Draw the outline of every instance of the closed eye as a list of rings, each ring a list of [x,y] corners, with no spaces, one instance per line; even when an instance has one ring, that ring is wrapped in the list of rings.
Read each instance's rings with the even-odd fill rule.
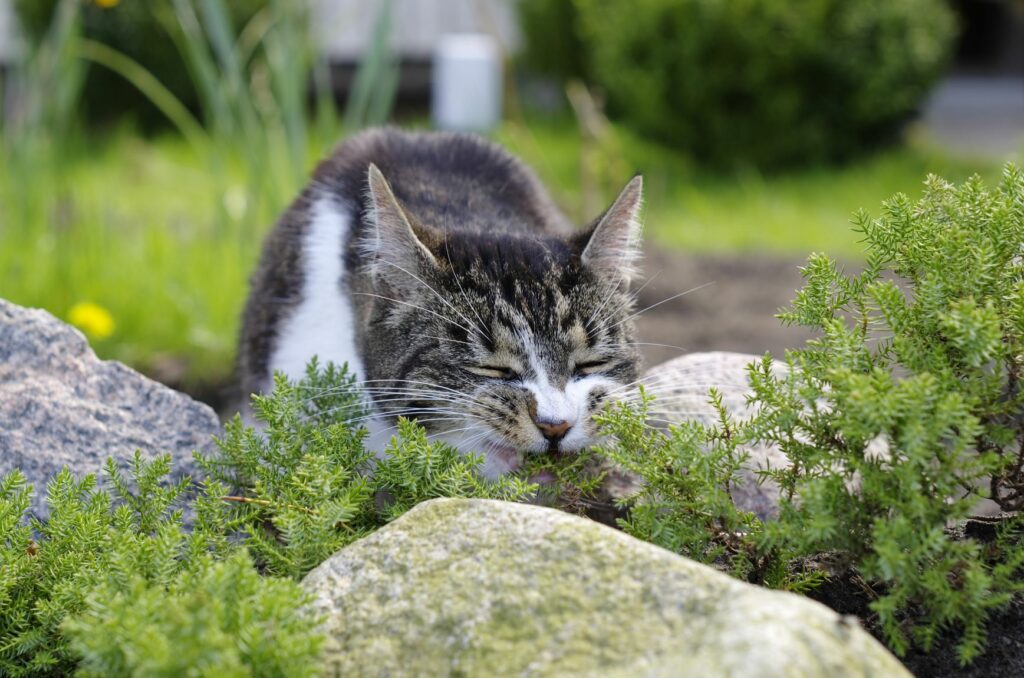
[[[605,360],[595,360],[585,362],[577,363],[574,368],[574,376],[584,376],[598,373],[608,370],[612,365],[611,361]]]
[[[508,380],[513,380],[519,378],[518,373],[511,368],[495,365],[478,365],[465,368],[470,372],[478,376],[495,379]]]

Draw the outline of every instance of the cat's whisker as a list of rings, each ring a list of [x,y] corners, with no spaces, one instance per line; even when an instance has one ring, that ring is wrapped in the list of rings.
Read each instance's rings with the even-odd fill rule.
[[[678,350],[682,352],[688,351],[689,349],[683,347],[672,345],[658,343],[644,342],[625,342],[625,345],[638,346],[647,346],[669,348]]]
[[[391,379],[386,379],[366,380],[359,383],[362,384],[383,383],[392,384],[410,384],[425,385],[450,391],[457,392],[461,392],[454,389],[449,388],[442,385],[431,382],[419,380],[414,380],[393,378]]]
[[[404,408],[398,408],[391,410],[375,410],[358,416],[342,417],[346,423],[352,424],[379,419],[385,419],[411,415],[428,414],[448,414],[461,417],[464,416],[464,412],[458,409],[447,407],[408,407]],[[336,414],[336,412],[326,412],[323,414]]]
[[[714,284],[714,280],[669,297],[647,307],[626,317],[608,328],[609,329],[613,328],[641,315],[646,312],[661,305],[669,302],[681,297],[700,290]]]
[[[365,390],[366,395],[376,396],[381,395],[408,395],[411,397],[422,397],[453,400],[473,400],[472,395],[458,392],[454,393],[446,391],[434,390],[425,388],[419,389],[376,387],[377,388]]]
[[[472,326],[474,331],[484,336],[482,329],[478,327],[467,317],[445,298],[434,288],[419,277],[402,267],[390,261],[381,261],[405,273],[420,283],[430,291],[443,303],[449,308],[462,320]],[[465,326],[462,326],[465,330]]]
[[[446,409],[435,409],[410,408],[406,409],[387,412],[383,411],[374,412],[345,420],[346,423],[353,424],[382,419],[391,419],[399,417],[413,418],[418,415],[433,414],[446,414],[458,417],[463,417],[464,413],[458,410]]]
[[[461,282],[461,278],[453,265],[452,270],[453,276],[462,296],[468,303],[479,323],[483,336],[490,340],[491,336],[487,329],[486,324],[480,316],[475,304],[472,303]],[[448,225],[446,221],[444,229],[444,241],[447,259],[451,262],[451,256],[448,243]]]
[[[460,340],[455,339],[447,337],[441,337],[433,335],[423,334],[418,334],[415,336],[422,338],[426,338],[433,339],[444,342],[449,342],[462,344],[468,346],[475,346],[471,342]]]
[[[603,323],[615,313],[619,311],[627,310],[635,304],[638,299],[641,292],[654,280],[660,275],[660,270],[651,276],[638,288],[628,294],[626,300],[620,304],[611,306],[603,316],[600,313],[616,295],[614,293],[625,283],[621,280],[617,282],[611,293],[606,296],[605,299],[595,312],[591,314],[589,322],[594,327],[588,332],[588,336],[592,336],[593,332],[601,327]]]
[[[392,390],[382,390],[369,393],[371,400],[370,404],[383,402],[386,400],[405,399],[411,401],[437,401],[443,403],[453,403],[472,404],[478,401],[475,397],[468,395],[456,395],[444,392],[416,391]]]
[[[392,419],[400,417],[410,418],[411,419],[416,417],[409,415],[434,414],[445,414],[464,419],[465,413],[461,411],[447,408],[406,408],[406,409],[390,411],[378,411],[365,415],[351,419],[346,422],[351,424],[380,419]]]
[[[386,389],[376,389],[364,392],[370,399],[340,405],[330,409],[336,411],[347,409],[354,410],[373,406],[385,402],[393,402],[421,400],[439,401],[449,403],[473,404],[476,400],[470,395],[457,395],[441,391],[435,392],[426,390]],[[301,401],[305,403],[313,402],[318,396],[314,396]]]
[[[381,295],[365,292],[353,292],[353,296],[366,296],[388,301],[415,309],[431,315],[440,319],[447,323],[454,325],[462,329],[468,333],[472,334],[474,330],[463,325],[441,314],[418,305],[408,302]]]

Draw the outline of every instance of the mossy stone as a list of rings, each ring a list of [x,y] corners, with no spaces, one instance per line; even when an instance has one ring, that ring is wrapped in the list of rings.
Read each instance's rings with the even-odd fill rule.
[[[325,660],[326,675],[412,675],[791,676],[908,676],[899,662],[856,624],[817,603],[795,595],[761,589],[596,523],[547,508],[485,500],[438,499],[420,505],[395,522],[346,548],[311,572],[303,582],[325,622],[329,638]]]

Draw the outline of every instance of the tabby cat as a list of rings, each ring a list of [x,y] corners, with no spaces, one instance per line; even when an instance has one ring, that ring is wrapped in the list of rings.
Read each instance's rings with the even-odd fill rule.
[[[586,228],[574,231],[530,169],[498,146],[474,135],[375,129],[351,137],[317,168],[312,180],[268,236],[244,312],[239,351],[240,382],[246,393],[268,390],[274,370],[297,379],[311,357],[346,365],[362,380],[370,406],[368,446],[383,450],[399,416],[417,419],[431,435],[465,451],[485,454],[484,473],[492,477],[516,469],[526,453],[573,452],[596,441],[597,432],[591,416],[609,400],[624,394],[639,376],[639,354],[633,339],[631,283],[638,257],[642,180],[637,175],[610,208]]]

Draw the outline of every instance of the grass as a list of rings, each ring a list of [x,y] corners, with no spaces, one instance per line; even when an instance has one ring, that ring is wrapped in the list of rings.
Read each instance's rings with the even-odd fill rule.
[[[1000,176],[1001,164],[987,160],[954,157],[913,138],[904,147],[887,150],[842,167],[822,167],[799,170],[776,176],[765,176],[752,169],[726,175],[705,173],[677,154],[616,128],[602,152],[597,153],[600,194],[599,210],[607,207],[632,173],[645,174],[647,236],[659,244],[683,251],[705,254],[759,253],[801,257],[812,251],[825,251],[836,257],[855,258],[861,251],[850,225],[852,215],[859,209],[877,212],[881,202],[899,191],[917,196],[930,172],[957,183],[976,173],[991,183]],[[584,214],[579,187],[581,139],[575,127],[563,121],[541,120],[525,125],[507,125],[497,137],[534,166],[562,204],[579,223],[594,217],[596,213]]]
[[[93,302],[110,311],[116,326],[109,338],[91,337],[100,356],[119,359],[160,378],[199,391],[230,380],[238,318],[262,238],[300,185],[279,171],[274,191],[252,191],[251,159],[224,160],[224,155],[205,154],[176,135],[145,140],[125,129],[106,136],[76,143],[57,154],[40,153],[23,162],[8,158],[0,169],[0,203],[5,205],[0,236],[0,297],[28,306],[42,307],[64,319],[78,302]],[[802,257],[813,249],[853,258],[858,250],[848,222],[856,208],[877,209],[881,200],[900,190],[915,194],[929,171],[957,182],[975,171],[991,179],[1000,170],[995,164],[955,159],[916,144],[874,156],[847,167],[812,169],[772,178],[745,171],[729,176],[703,174],[678,155],[618,131],[602,156],[601,200],[609,200],[634,170],[645,173],[648,191],[647,236],[660,245],[694,253],[766,253]],[[495,136],[535,167],[573,218],[583,221],[579,174],[581,143],[576,127],[568,121],[539,121],[526,125],[507,123]],[[275,156],[264,159],[269,167],[288,162]],[[311,149],[308,165],[328,148]]]
[[[283,200],[257,199],[254,205],[242,164],[213,170],[206,159],[176,137],[147,141],[122,132],[102,142],[89,143],[65,159],[60,172],[39,171],[39,183],[23,181],[11,171],[0,170],[0,200],[15,209],[5,211],[8,222],[0,233],[0,296],[24,305],[42,307],[63,318],[77,302],[93,302],[110,311],[116,326],[109,338],[90,337],[101,356],[117,358],[161,377],[195,387],[200,382],[222,383],[229,378],[238,316],[246,288],[247,275],[257,258],[262,237],[283,205]]]

